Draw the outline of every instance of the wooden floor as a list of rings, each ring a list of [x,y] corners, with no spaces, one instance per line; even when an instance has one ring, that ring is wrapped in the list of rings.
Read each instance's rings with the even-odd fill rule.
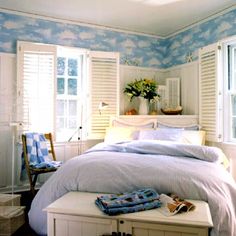
[[[33,198],[31,193],[29,192],[22,192],[20,193],[16,193],[21,195],[21,204],[22,206],[26,206],[25,215],[25,224],[16,231],[12,236],[37,236],[37,235],[30,227],[28,223],[28,212],[30,208],[31,203]]]

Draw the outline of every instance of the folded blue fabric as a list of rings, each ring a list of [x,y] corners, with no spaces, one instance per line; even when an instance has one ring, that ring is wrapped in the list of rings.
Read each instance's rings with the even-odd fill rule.
[[[35,168],[42,169],[46,169],[44,168],[50,169],[54,169],[60,166],[61,166],[62,162],[63,161],[51,161],[49,162],[43,162],[34,164],[30,164],[30,166]]]
[[[105,213],[109,215],[115,215],[124,213],[128,213],[151,209],[156,208],[161,206],[161,203],[159,199],[159,194],[154,190],[150,188],[146,189],[143,189],[135,191],[128,193],[118,194],[114,194],[99,196],[95,201],[96,205]]]

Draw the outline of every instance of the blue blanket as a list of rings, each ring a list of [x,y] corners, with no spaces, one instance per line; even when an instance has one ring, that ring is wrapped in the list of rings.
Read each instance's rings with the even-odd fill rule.
[[[54,161],[50,160],[49,155],[46,138],[45,138],[43,134],[39,133],[31,132],[33,133],[26,133],[26,143],[27,155],[29,163],[30,166],[36,168],[41,169],[46,168],[50,168],[54,169],[60,166],[63,163],[60,161]],[[22,155],[22,161],[21,176],[21,180],[25,180],[26,178],[26,172],[24,159],[23,152]]]
[[[26,139],[27,153],[29,164],[32,166],[34,166],[44,162],[48,157],[48,150],[46,140],[43,134],[37,133],[26,133]]]
[[[115,215],[124,213],[128,213],[140,211],[147,210],[159,207],[161,206],[161,203],[159,199],[159,195],[155,192],[155,190],[149,188],[147,189],[143,189],[135,191],[129,193],[117,194],[104,195],[99,197],[95,200],[96,205],[105,213],[109,215]]]

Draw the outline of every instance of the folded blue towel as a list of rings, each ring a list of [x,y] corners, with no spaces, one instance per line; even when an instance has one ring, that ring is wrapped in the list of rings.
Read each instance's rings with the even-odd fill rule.
[[[151,209],[156,208],[161,206],[161,203],[159,199],[159,194],[155,192],[155,190],[149,188],[147,189],[143,189],[131,192],[132,193],[114,194],[100,196],[95,200],[95,204],[105,213],[109,215],[115,215],[124,213],[128,213]]]

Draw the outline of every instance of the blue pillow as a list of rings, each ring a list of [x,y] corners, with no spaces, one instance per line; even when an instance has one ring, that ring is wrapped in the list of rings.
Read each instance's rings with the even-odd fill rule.
[[[183,126],[170,126],[158,123],[157,124],[157,128],[173,129],[177,129],[192,130],[200,130],[200,126],[196,124],[197,125]]]

